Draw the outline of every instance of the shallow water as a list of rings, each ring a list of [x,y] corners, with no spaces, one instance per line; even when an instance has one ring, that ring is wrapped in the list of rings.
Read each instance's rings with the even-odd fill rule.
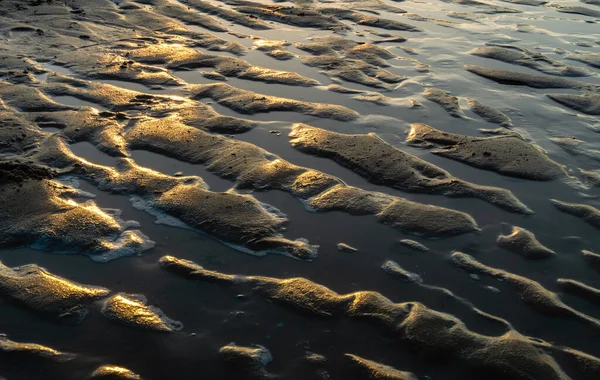
[[[581,251],[600,251],[600,134],[600,70],[597,65],[567,58],[573,54],[599,54],[600,18],[504,1],[234,1],[161,0],[117,1],[4,1],[0,15],[0,260],[8,269],[0,268],[0,332],[13,342],[39,344],[74,356],[58,361],[23,347],[17,353],[0,344],[0,376],[9,379],[82,379],[102,365],[118,365],[149,379],[237,378],[332,379],[392,378],[423,379],[597,379],[600,375],[599,273]],[[89,302],[87,316],[76,325],[49,317],[49,310],[35,310],[37,292],[47,283],[22,284],[6,273],[25,264],[35,264],[71,282],[108,288],[112,293],[144,294],[152,312],[183,323],[181,331],[152,331],[134,310],[122,324],[101,313],[106,297]],[[262,276],[277,279],[304,278],[341,294],[375,291],[397,305],[369,304],[359,317],[339,306],[349,301],[328,299],[317,287],[277,288],[286,282],[244,276]],[[501,129],[482,156],[491,158],[483,168],[477,152],[464,157],[474,140],[466,138],[456,145],[427,135],[419,146],[406,139],[414,123],[423,123],[443,132],[489,139],[480,129]],[[381,140],[337,146],[333,142],[294,141],[296,122],[345,135],[376,134]],[[448,182],[506,189],[534,213],[508,211],[494,195],[452,196]],[[159,259],[167,255],[191,261],[210,271],[240,276],[234,281],[218,281],[201,269],[193,275],[177,275],[160,266]],[[220,349],[233,341],[240,347],[265,346],[274,358],[266,365],[249,356],[228,358]],[[533,232],[538,242],[517,241],[514,251],[498,246],[498,236],[511,234],[511,225]],[[510,117],[512,127],[492,123],[468,104],[469,97]],[[471,255],[477,262],[506,272],[497,276],[458,267],[455,251]],[[422,278],[424,283],[406,282],[380,269],[388,259]],[[464,64],[511,72],[509,85],[474,74]],[[458,224],[459,214],[472,217],[477,228],[437,234],[428,227]],[[598,213],[578,217],[558,209],[550,199],[590,206]],[[346,353],[394,368],[353,370]],[[278,48],[289,53],[288,60],[277,60],[256,41],[288,42]],[[320,202],[334,186],[360,191],[360,196]],[[532,151],[505,151],[493,143],[508,138],[525,141]],[[526,294],[510,274],[537,282],[545,291]],[[578,365],[564,355],[564,346],[590,355],[588,366]],[[491,59],[469,53],[485,46],[505,49],[503,58]],[[573,279],[592,288],[577,294],[560,285],[557,278]],[[414,202],[414,212],[401,210],[387,219],[381,217],[402,199]],[[537,243],[555,252],[550,257],[534,260],[525,258]],[[551,99],[548,94],[584,95],[570,106]],[[445,89],[449,98],[436,102],[424,93],[429,88]],[[551,179],[539,181],[541,159],[556,171]],[[555,138],[575,138],[582,143],[571,150],[557,145]],[[566,0],[560,4],[600,11],[598,4]],[[406,23],[423,31],[393,30],[384,20]],[[422,253],[399,242],[404,238],[418,241],[430,250]],[[331,182],[318,189],[318,178],[300,178],[317,170]],[[420,304],[443,315],[415,314]],[[410,163],[435,164],[437,175]],[[452,335],[458,321],[465,323],[465,335]],[[57,180],[72,189],[60,194],[53,186]],[[204,77],[201,72],[217,72],[225,81]],[[119,257],[106,263],[94,259],[106,254]],[[332,26],[305,25],[313,17]],[[331,64],[308,64],[310,59],[331,59]],[[337,249],[339,242],[357,249],[355,253]],[[378,42],[401,35],[406,42]],[[414,377],[401,377],[393,370],[413,372]],[[45,191],[26,191],[39,182]],[[505,333],[516,334],[501,348]],[[503,13],[492,7],[504,7],[519,12]],[[204,13],[200,4],[220,9]],[[443,109],[446,100],[460,109]],[[213,84],[231,85],[209,92]],[[52,169],[42,175],[30,168]],[[423,205],[438,206],[439,215]],[[330,84],[347,88],[335,93]],[[594,172],[591,180],[581,170]]]

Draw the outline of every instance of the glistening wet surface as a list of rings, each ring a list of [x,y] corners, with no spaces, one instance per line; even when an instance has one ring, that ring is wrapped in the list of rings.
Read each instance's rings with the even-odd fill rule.
[[[423,379],[597,380],[600,376],[600,200],[600,3],[596,0],[481,0],[298,0],[294,1],[240,0],[0,0],[0,378],[13,379]]]

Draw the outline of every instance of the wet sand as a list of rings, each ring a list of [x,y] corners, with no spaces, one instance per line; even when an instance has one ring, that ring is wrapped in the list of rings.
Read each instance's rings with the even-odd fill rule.
[[[415,1],[73,0],[0,0],[0,377],[8,379],[272,379],[600,379],[598,250],[600,246],[600,134],[599,3],[595,1]]]

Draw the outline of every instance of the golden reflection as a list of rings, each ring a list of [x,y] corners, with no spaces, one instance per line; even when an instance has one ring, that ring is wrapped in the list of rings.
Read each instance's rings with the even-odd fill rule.
[[[155,307],[146,305],[147,301],[145,297],[141,295],[136,295],[119,293],[106,300],[102,309],[102,313],[109,318],[119,323],[145,329],[168,332],[176,331],[180,330],[183,326],[180,322],[174,321],[165,316],[160,309]]]
[[[91,376],[92,379],[99,378],[116,378],[124,380],[141,380],[141,377],[137,374],[133,372],[128,369],[122,367],[111,365],[105,365],[100,367],[93,372]]]

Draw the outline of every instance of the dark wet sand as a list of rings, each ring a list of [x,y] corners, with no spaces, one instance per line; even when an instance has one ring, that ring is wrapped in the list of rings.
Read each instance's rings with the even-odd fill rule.
[[[126,368],[145,379],[245,378],[330,379],[394,378],[402,370],[422,379],[598,379],[600,358],[585,367],[563,351],[565,346],[599,358],[598,327],[568,315],[555,315],[531,306],[512,282],[460,269],[450,255],[459,250],[485,265],[535,281],[585,318],[600,321],[599,306],[564,279],[600,290],[600,274],[581,250],[599,252],[600,238],[593,209],[580,213],[565,211],[550,200],[600,209],[599,190],[579,170],[599,172],[600,135],[596,131],[600,72],[595,60],[600,43],[596,2],[570,1],[552,4],[522,1],[395,1],[295,2],[168,0],[120,1],[2,1],[0,7],[0,262],[11,268],[33,263],[68,281],[110,289],[111,293],[141,294],[165,316],[184,325],[170,332],[147,330],[134,316],[125,324],[100,312],[107,296],[86,306],[89,312],[75,325],[31,307],[37,300],[25,291],[25,303],[8,290],[10,279],[0,275],[0,332],[13,342],[39,344],[64,353],[59,359],[46,357],[23,345],[17,353],[0,344],[0,376],[9,379],[83,379],[105,364]],[[350,313],[332,317],[310,311],[319,298],[309,285],[275,297],[253,286],[195,281],[162,269],[158,259],[167,255],[192,261],[210,272],[277,279],[304,278],[342,295],[373,290],[397,304],[417,303],[461,321],[469,332],[460,347],[444,352],[443,324],[417,315],[414,335]],[[376,167],[399,165],[393,148],[417,157],[465,182],[509,190],[533,215],[505,210],[482,195],[456,197],[419,182],[390,183],[391,174]],[[311,151],[293,148],[288,136],[296,122],[344,135],[376,134],[387,154],[352,149],[322,144]],[[528,180],[496,168],[522,152],[493,145],[508,133],[560,167],[555,175],[536,181],[536,166],[527,166]],[[459,211],[473,218],[479,231],[427,237],[416,235],[430,215],[424,205]],[[424,123],[440,131],[478,139],[489,138],[491,149],[460,160],[443,154],[449,148],[461,153],[471,148],[432,135],[417,144],[407,143],[407,134],[414,123]],[[51,191],[44,200],[10,195],[39,181],[68,186],[63,196],[83,217],[63,220],[60,210],[45,207],[56,199]],[[509,332],[522,334],[514,341],[547,353],[546,368],[528,354],[511,366],[518,349],[481,351],[476,333],[497,338]],[[202,141],[171,135],[168,122],[141,146],[130,132],[145,122],[170,118],[206,134]],[[530,231],[542,248],[527,240],[506,245],[497,241],[513,232],[511,225]],[[388,259],[424,281],[407,282],[380,269]],[[214,215],[202,215],[202,196],[217,198],[229,190],[231,203],[209,203]],[[290,42],[278,46],[291,59],[277,61],[261,40]],[[122,158],[153,172],[131,178],[123,168]],[[185,203],[199,208],[183,222],[176,220],[175,206]],[[399,199],[415,202],[417,213],[406,215],[390,206]],[[91,222],[90,244],[69,240]],[[223,143],[208,155],[212,135],[252,145]],[[273,359],[265,365],[251,348],[256,344],[267,348]],[[331,195],[329,191],[341,183],[361,196]],[[241,203],[252,209],[242,224],[233,210]],[[168,205],[162,196],[175,188],[183,194]],[[430,249],[422,252],[400,242],[409,238]],[[127,241],[119,227],[149,239]],[[49,168],[53,173],[41,177],[23,167]],[[145,55],[145,47],[158,47],[163,55]],[[358,368],[346,353],[367,360]],[[227,80],[210,79],[201,72],[216,72]],[[204,86],[225,83],[237,93],[222,86],[208,92]],[[142,199],[146,209],[135,208],[131,198]],[[218,241],[209,226],[223,226]],[[424,344],[419,338],[431,328],[434,333]],[[100,208],[81,210],[90,199]],[[221,350],[233,341],[241,350]],[[340,242],[358,251],[338,250]],[[397,228],[408,220],[418,227]],[[335,301],[323,301],[322,308],[334,307]],[[347,88],[331,92],[331,84]],[[476,109],[472,100],[489,107]],[[338,156],[321,153],[334,148]],[[486,47],[486,54],[471,53]]]

